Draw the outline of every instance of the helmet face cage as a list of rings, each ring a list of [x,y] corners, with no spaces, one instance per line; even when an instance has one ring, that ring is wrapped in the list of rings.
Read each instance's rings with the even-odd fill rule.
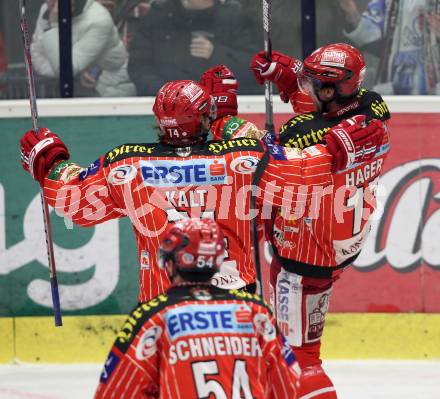
[[[321,90],[323,86],[323,82],[319,80],[305,74],[305,73],[301,72],[298,77],[298,87],[303,93],[307,94],[311,97],[315,104],[320,104],[320,99],[319,101],[318,94],[319,90]]]
[[[334,81],[334,79],[339,76],[336,73],[326,72],[321,73],[312,71],[312,70],[303,68],[301,72],[298,77],[298,85],[300,90],[304,93],[308,94],[313,100],[320,110],[322,106],[322,101],[319,96],[319,91],[326,87],[333,87],[335,91],[337,97],[339,93],[339,82],[342,82],[350,78],[352,74],[351,71],[343,71],[345,76],[340,80]]]

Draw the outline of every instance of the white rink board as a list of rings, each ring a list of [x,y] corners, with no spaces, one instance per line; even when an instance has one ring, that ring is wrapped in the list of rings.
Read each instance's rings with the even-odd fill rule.
[[[440,399],[440,361],[433,362],[427,361],[328,361],[323,364],[335,384],[339,399]],[[0,399],[92,399],[102,365],[80,364],[78,365],[0,365]]]
[[[41,99],[37,101],[39,117],[88,116],[105,116],[152,115],[152,108],[154,101],[154,97],[131,97],[129,98],[85,98],[63,99]],[[440,96],[383,96],[391,113],[440,113]],[[30,117],[30,108],[28,100],[0,100],[0,118],[11,118]],[[255,96],[238,96],[239,114],[260,113],[265,113],[265,103],[264,96],[253,95]],[[293,113],[290,104],[282,103],[278,96],[274,94],[274,113]]]

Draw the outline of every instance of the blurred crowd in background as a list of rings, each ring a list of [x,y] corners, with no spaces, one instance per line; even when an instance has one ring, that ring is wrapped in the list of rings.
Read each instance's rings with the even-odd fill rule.
[[[253,79],[248,67],[252,55],[263,48],[262,9],[261,0],[72,0],[72,63],[75,97],[90,97],[153,96],[165,81],[180,79],[198,79],[203,71],[216,64],[225,63],[235,72],[240,84],[239,94],[262,94],[262,88]],[[364,53],[367,63],[366,88],[373,88],[382,94],[440,94],[440,0],[315,0],[316,14],[316,47],[335,42],[345,42],[356,46]],[[27,2],[27,15],[31,40],[31,51],[36,78],[37,94],[40,98],[59,97],[59,75],[58,0],[35,0]],[[0,7],[0,99],[27,98],[26,76],[19,22],[17,0],[2,0]],[[301,1],[273,0],[272,5],[272,48],[301,59],[309,54],[302,54],[303,43],[310,39],[301,35]]]

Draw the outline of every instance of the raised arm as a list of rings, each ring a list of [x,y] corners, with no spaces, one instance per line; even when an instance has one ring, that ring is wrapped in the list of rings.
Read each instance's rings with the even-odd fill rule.
[[[123,213],[119,211],[109,192],[103,169],[103,157],[99,158],[87,168],[83,168],[77,164],[68,161],[70,156],[66,146],[58,136],[45,128],[40,128],[38,132],[30,131],[26,132],[21,140],[21,152],[22,166],[43,187],[45,199],[55,210],[58,215],[67,217],[77,224],[84,226],[90,226],[98,224],[110,219],[121,217]]]
[[[277,206],[289,206],[293,203],[306,200],[304,196],[310,195],[315,187],[325,188],[333,183],[333,174],[359,163],[365,162],[373,158],[375,154],[379,149],[386,133],[383,122],[376,120],[371,121],[369,125],[365,126],[365,115],[358,115],[336,125],[327,132],[324,138],[326,145],[320,144],[301,150],[283,147],[266,142],[268,149],[267,164],[259,185],[265,194],[262,199]]]

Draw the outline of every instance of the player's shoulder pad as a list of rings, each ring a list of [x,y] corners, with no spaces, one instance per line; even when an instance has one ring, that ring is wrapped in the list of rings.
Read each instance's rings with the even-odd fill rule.
[[[178,302],[180,299],[175,298],[166,294],[162,294],[144,303],[139,304],[130,314],[123,325],[116,338],[115,345],[122,353],[126,352],[136,335],[145,323],[156,314],[163,310],[165,308]]]
[[[108,166],[110,164],[121,160],[130,158],[135,157],[145,157],[152,156],[156,157],[165,156],[173,156],[172,149],[159,143],[129,143],[125,144],[122,144],[115,147],[109,151],[104,155],[104,166]]]
[[[280,126],[279,131],[279,136],[285,136],[294,133],[309,129],[311,124],[313,124],[318,119],[320,119],[320,113],[316,112],[310,113],[305,113],[297,115],[291,118],[286,122]]]
[[[332,124],[324,118],[322,114],[315,112],[311,113],[307,113],[298,115],[290,119],[280,127],[279,134],[279,141],[281,145],[294,148],[302,149],[309,146],[323,142],[323,138],[327,131],[331,128]]]
[[[365,89],[361,89],[359,93],[360,105],[360,113],[367,115],[367,119],[372,119],[370,118],[379,119],[385,121],[391,118],[391,116],[387,105],[384,100],[380,94],[374,91],[370,91]]]
[[[194,152],[195,155],[223,155],[229,153],[244,151],[248,151],[263,152],[265,151],[263,144],[258,139],[246,138],[238,138],[227,140],[208,141],[204,146],[200,148],[198,152]]]
[[[246,302],[251,302],[259,305],[265,308],[272,314],[272,311],[270,305],[259,295],[248,292],[243,290],[236,289],[232,289],[227,292],[235,299],[243,300]]]

